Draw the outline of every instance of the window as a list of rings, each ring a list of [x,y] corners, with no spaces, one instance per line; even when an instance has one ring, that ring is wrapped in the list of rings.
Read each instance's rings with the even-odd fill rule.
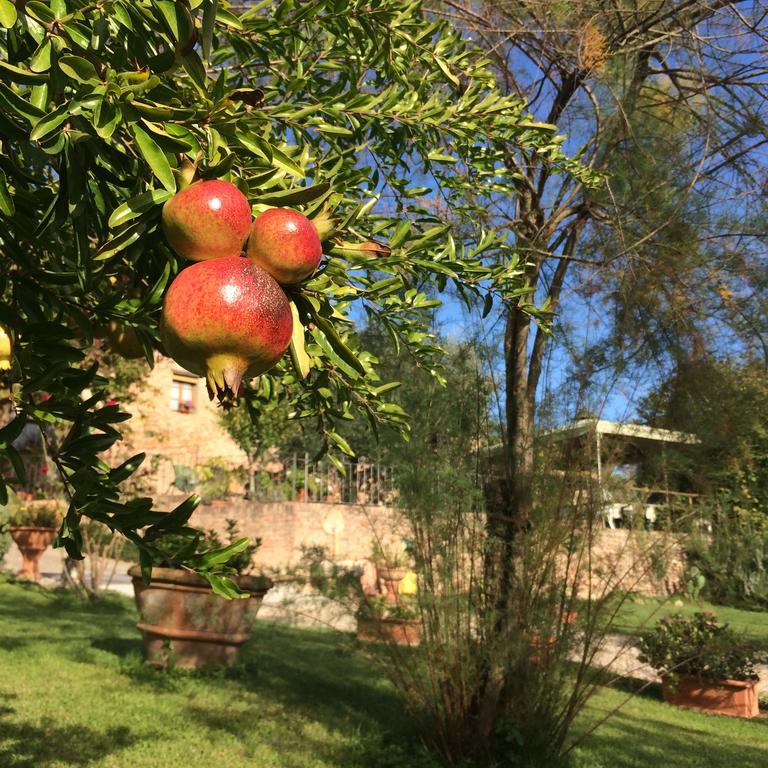
[[[181,413],[189,413],[194,412],[196,400],[196,381],[190,378],[174,375],[172,380],[171,391],[171,410]]]

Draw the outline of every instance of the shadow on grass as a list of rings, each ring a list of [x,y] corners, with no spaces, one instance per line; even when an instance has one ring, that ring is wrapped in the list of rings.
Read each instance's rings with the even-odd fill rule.
[[[51,721],[42,721],[38,724],[14,721],[12,717],[13,709],[5,706],[0,712],[0,765],[4,768],[45,768],[49,766],[72,765],[85,766],[133,744],[136,740],[126,726],[115,726],[104,732],[97,732],[83,725],[72,727],[62,727]]]
[[[703,722],[703,728],[692,728],[679,724],[672,726],[664,720],[651,717],[642,717],[630,712],[619,712],[612,717],[608,724],[598,729],[585,742],[586,749],[599,751],[605,765],[638,768],[660,765],[670,768],[688,768],[694,766],[738,766],[742,768],[766,768],[766,750],[749,744],[747,733],[734,729],[733,737],[729,739],[721,729],[722,719],[713,715],[710,723]],[[768,726],[767,722],[752,720],[748,726]]]

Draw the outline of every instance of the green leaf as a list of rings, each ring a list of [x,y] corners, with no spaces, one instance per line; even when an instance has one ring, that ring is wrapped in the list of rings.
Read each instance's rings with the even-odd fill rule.
[[[38,21],[44,25],[48,25],[55,21],[56,15],[50,7],[44,3],[37,0],[32,0],[26,3],[25,8],[25,13]]]
[[[329,431],[325,433],[329,439],[336,444],[341,451],[350,456],[355,456],[354,452],[351,448],[349,444],[344,438],[334,431]]]
[[[137,125],[132,125],[132,131],[137,145],[140,152],[156,177],[166,189],[172,193],[176,193],[176,182],[168,160],[165,154],[151,137],[141,128]]]
[[[5,453],[12,465],[17,479],[20,484],[26,484],[27,478],[24,463],[20,455],[16,450],[16,449],[9,445],[5,448]]]
[[[121,113],[114,104],[105,98],[99,102],[94,111],[93,116],[93,125],[97,133],[102,139],[106,140],[110,139],[121,120]]]
[[[155,190],[153,189],[136,196],[130,199],[115,209],[109,218],[108,226],[113,229],[118,227],[137,217],[156,206],[162,204],[171,197],[171,193],[167,190]]]
[[[59,69],[65,74],[75,80],[82,83],[99,83],[100,79],[93,64],[85,58],[73,55],[64,55],[59,58],[58,63]]]
[[[242,23],[236,15],[230,12],[220,8],[217,12],[216,17],[217,21],[225,25],[238,30],[243,30],[244,28]]]
[[[207,61],[210,55],[218,6],[218,0],[206,0],[203,13],[202,28],[202,47],[203,59]]]
[[[330,453],[327,456],[328,460],[332,463],[342,476],[342,477],[346,477],[346,468],[341,460],[336,456]]]
[[[0,447],[4,448],[11,444],[21,433],[27,421],[26,413],[21,412],[16,415],[16,417],[0,430]]]
[[[65,102],[39,120],[35,125],[30,134],[30,140],[39,140],[49,135],[67,121],[71,114],[72,102]]]
[[[245,550],[249,545],[249,538],[242,538],[237,541],[225,547],[197,555],[193,560],[195,566],[201,569],[209,569],[215,566],[225,564],[235,555]]]
[[[439,56],[435,55],[434,59],[438,66],[441,70],[452,83],[456,86],[460,86],[460,81],[458,77],[453,73],[451,71],[447,63],[444,59]]]
[[[240,590],[236,583],[229,577],[211,573],[205,573],[203,574],[208,581],[214,593],[226,599],[244,599],[250,597],[250,593]]]
[[[152,0],[152,4],[159,12],[162,20],[175,41],[182,46],[186,46],[191,39],[194,28],[194,22],[189,10],[183,3],[170,0]]]
[[[22,115],[28,120],[32,122],[43,116],[45,112],[28,102],[3,83],[0,83],[0,105],[4,106],[6,110]]]
[[[0,76],[4,79],[10,79],[13,83],[30,84],[34,84],[42,82],[47,82],[48,76],[42,73],[35,73],[0,60]]]
[[[31,70],[38,73],[45,72],[49,70],[51,66],[52,44],[50,38],[46,37],[33,54],[29,61],[29,65]]]
[[[14,26],[18,16],[15,5],[11,0],[0,0],[0,27],[8,29]]]
[[[310,186],[268,193],[255,197],[253,202],[267,205],[284,206],[292,206],[310,202],[325,195],[330,189],[330,183],[325,182]]]
[[[15,208],[13,198],[8,187],[7,178],[4,172],[0,168],[0,211],[7,216],[13,216],[15,212]]]
[[[102,261],[110,259],[111,257],[127,248],[139,239],[147,230],[147,222],[141,219],[132,224],[101,246],[94,257],[95,261]]]
[[[292,362],[297,375],[300,380],[306,379],[310,371],[310,360],[305,348],[305,329],[301,322],[297,307],[292,300],[290,304],[293,320],[293,327],[289,350]]]

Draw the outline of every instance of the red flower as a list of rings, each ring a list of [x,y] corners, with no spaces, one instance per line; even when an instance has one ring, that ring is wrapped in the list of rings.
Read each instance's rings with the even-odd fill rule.
[[[114,406],[118,405],[117,401],[110,399],[105,401],[105,406]]]
[[[49,471],[47,466],[42,466],[40,469],[40,470],[43,474],[47,474],[48,472]]]

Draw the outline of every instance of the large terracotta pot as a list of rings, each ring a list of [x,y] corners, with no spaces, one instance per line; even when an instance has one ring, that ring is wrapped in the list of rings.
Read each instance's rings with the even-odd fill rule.
[[[53,541],[57,532],[55,528],[49,527],[27,526],[10,527],[10,534],[22,554],[22,567],[18,574],[19,577],[33,581],[39,581],[41,577],[39,562],[43,554]]]
[[[715,682],[703,681],[694,677],[683,677],[678,680],[677,688],[673,687],[666,678],[662,678],[662,693],[664,701],[685,708],[735,717],[750,718],[758,715],[758,680],[739,681],[730,679]]]
[[[357,632],[357,640],[410,646],[414,647],[420,645],[421,623],[418,619],[409,620],[389,618],[381,619],[358,619]]]
[[[385,598],[387,602],[394,603],[398,603],[398,590],[400,583],[408,572],[408,568],[404,567],[394,567],[390,568],[384,567],[377,567],[377,576],[384,590]]]
[[[235,579],[241,589],[250,593],[250,598],[228,600],[213,593],[207,581],[193,573],[179,569],[153,568],[151,584],[144,584],[139,566],[132,566],[128,572],[133,581],[136,603],[140,617],[137,627],[143,634],[145,654],[148,663],[164,667],[169,665],[182,668],[194,668],[229,665],[235,662],[240,648],[250,637],[250,624],[265,594],[272,586],[272,581],[265,577],[240,576]]]

